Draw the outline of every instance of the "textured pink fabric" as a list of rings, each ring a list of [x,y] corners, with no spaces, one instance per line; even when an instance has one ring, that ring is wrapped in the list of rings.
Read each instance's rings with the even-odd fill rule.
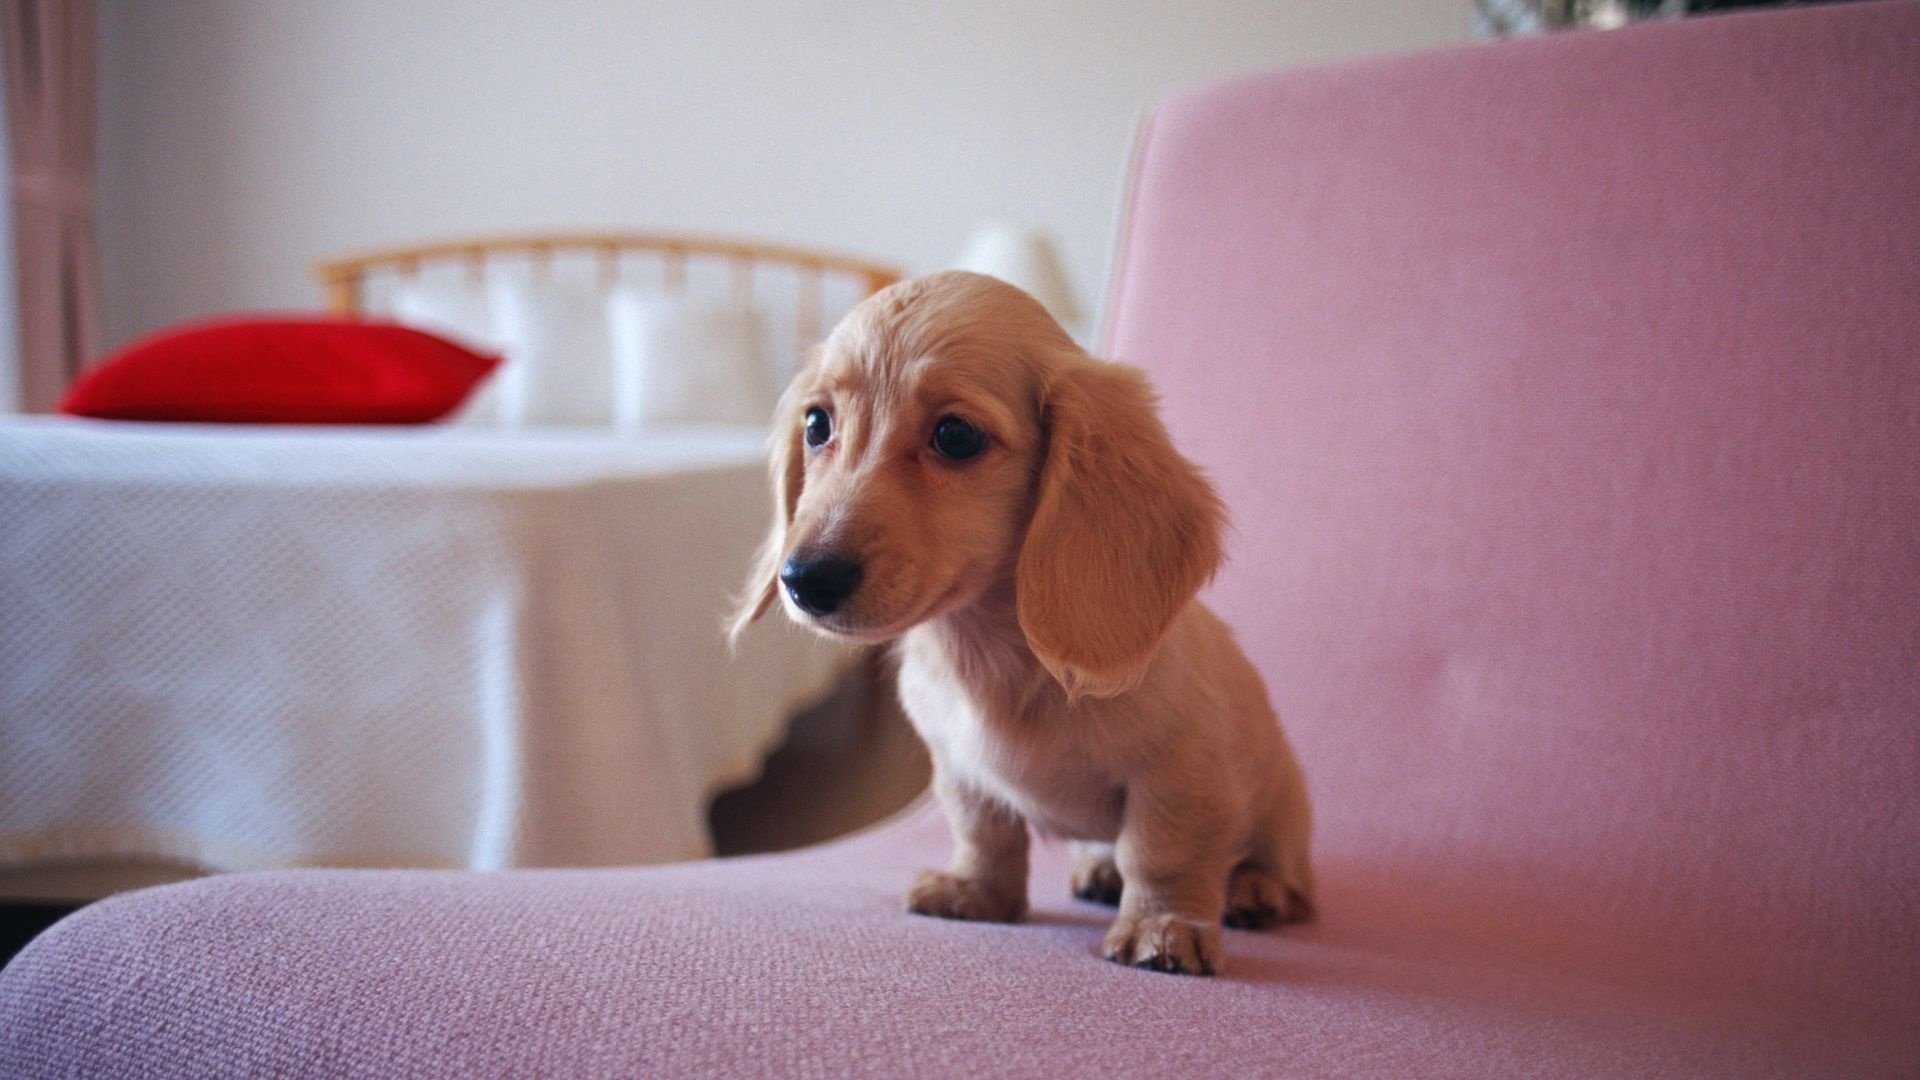
[[[1110,336],[1115,353],[1155,371],[1175,435],[1227,490],[1238,530],[1212,599],[1262,669],[1315,785],[1323,850],[1376,868],[1442,866],[1509,908],[1550,904],[1564,926],[1754,951],[1758,963],[1855,987],[1899,987],[1920,1021],[1920,383],[1920,6],[1863,4],[1441,54],[1218,87],[1166,104],[1149,126]]]
[[[1218,478],[1237,519],[1232,562],[1211,593],[1267,676],[1317,793],[1323,920],[1278,934],[1227,933],[1227,978],[1174,978],[1105,965],[1096,955],[1106,912],[1066,899],[1062,852],[1042,848],[1029,926],[967,926],[900,914],[909,873],[944,856],[943,825],[926,811],[857,839],[793,855],[645,870],[505,873],[312,872],[220,878],[108,900],[60,925],[0,975],[0,1074],[170,1072],[900,1075],[1871,1075],[1909,1072],[1920,1059],[1920,603],[1920,311],[1920,212],[1920,4],[1842,5],[1467,49],[1240,82],[1173,101],[1155,116],[1142,151],[1111,337],[1117,353],[1154,371],[1178,440]]]
[[[1068,899],[1063,850],[1042,848],[1029,922],[1015,927],[954,923],[903,914],[900,899],[913,871],[943,854],[946,827],[935,812],[872,834],[797,855],[624,871],[298,871],[224,877],[109,899],[55,927],[0,977],[0,1075],[209,1075],[666,1076],[1452,1076],[1857,1075],[1897,1071],[1903,1046],[1799,987],[1743,988],[1684,959],[1566,937],[1550,908],[1500,907],[1499,895],[1459,889],[1450,878],[1340,859],[1325,888],[1326,921],[1282,934],[1227,931],[1230,977],[1203,981],[1123,968],[1098,958],[1108,910]]]

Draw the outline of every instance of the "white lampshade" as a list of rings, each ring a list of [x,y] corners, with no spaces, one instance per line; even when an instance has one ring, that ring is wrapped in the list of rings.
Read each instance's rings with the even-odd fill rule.
[[[993,221],[976,228],[954,268],[987,274],[1019,287],[1033,296],[1062,324],[1071,331],[1080,318],[1081,312],[1052,243],[1042,231]]]

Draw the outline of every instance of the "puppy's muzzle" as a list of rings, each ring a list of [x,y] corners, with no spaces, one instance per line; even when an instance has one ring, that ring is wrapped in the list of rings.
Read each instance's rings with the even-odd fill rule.
[[[830,615],[850,597],[859,585],[863,572],[860,564],[833,554],[824,554],[805,558],[797,555],[787,560],[778,575],[788,594],[801,610],[815,617]]]

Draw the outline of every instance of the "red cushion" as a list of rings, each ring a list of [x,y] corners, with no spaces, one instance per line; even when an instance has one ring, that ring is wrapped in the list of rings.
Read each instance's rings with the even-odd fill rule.
[[[113,419],[255,423],[423,423],[442,418],[457,408],[500,361],[500,357],[481,355],[434,335],[390,323],[309,318],[227,321],[174,328],[145,337],[118,350],[77,378],[57,408],[66,414]]]

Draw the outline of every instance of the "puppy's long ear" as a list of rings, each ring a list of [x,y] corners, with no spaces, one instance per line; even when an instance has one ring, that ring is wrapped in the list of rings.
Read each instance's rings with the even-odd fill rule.
[[[801,447],[802,432],[795,416],[799,398],[796,388],[807,374],[804,370],[782,396],[774,417],[769,447],[769,465],[774,507],[773,521],[768,534],[755,555],[752,569],[727,628],[729,646],[736,645],[742,633],[774,603],[778,584],[778,575],[785,551],[787,530],[794,517],[803,481],[804,457]]]
[[[1043,409],[1047,446],[1036,506],[1020,555],[1017,571],[1018,617],[1030,647],[1071,696],[1111,696],[1137,685],[1173,619],[1215,571],[1220,560],[1224,512],[1216,492],[1195,466],[1176,451],[1157,413],[1155,397],[1144,376],[1132,368],[1093,361],[1067,363],[1046,387]]]

